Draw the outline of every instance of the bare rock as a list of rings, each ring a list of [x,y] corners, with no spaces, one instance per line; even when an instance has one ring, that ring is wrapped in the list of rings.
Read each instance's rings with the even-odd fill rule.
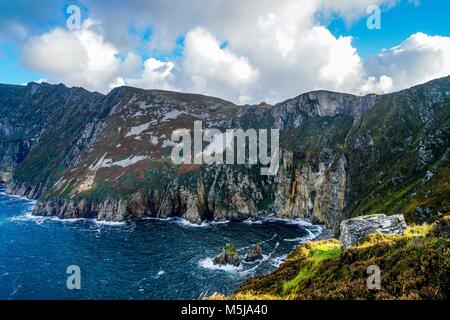
[[[240,261],[239,256],[236,249],[233,245],[229,244],[227,244],[224,248],[220,254],[213,259],[213,263],[217,265],[232,265],[236,267],[240,266]]]
[[[247,253],[244,259],[245,261],[250,262],[263,259],[262,248],[260,244],[258,242],[255,247],[256,248],[250,248]]]
[[[346,248],[359,244],[365,238],[370,234],[374,233],[397,234],[402,234],[406,227],[406,223],[403,215],[397,215],[387,216],[384,214],[376,214],[374,215],[362,216],[342,221],[340,225],[340,239],[341,247]]]

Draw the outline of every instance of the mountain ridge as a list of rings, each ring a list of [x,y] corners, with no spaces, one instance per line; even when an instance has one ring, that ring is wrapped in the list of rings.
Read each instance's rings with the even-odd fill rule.
[[[202,95],[159,90],[148,90],[124,86],[113,89],[106,95],[75,87],[69,88],[62,84],[57,85],[30,83],[26,86],[0,85],[0,180],[7,180],[7,191],[39,199],[34,214],[55,215],[62,218],[85,217],[109,220],[121,220],[130,218],[179,216],[197,223],[203,220],[253,219],[268,213],[287,218],[305,218],[335,229],[343,218],[366,213],[397,213],[401,211],[414,220],[423,220],[448,208],[448,168],[450,76],[390,94],[357,96],[322,90],[308,92],[271,106],[249,105],[240,106],[219,98]],[[203,120],[204,127],[222,130],[229,128],[280,128],[281,167],[276,177],[259,177],[257,167],[231,165],[193,166],[175,166],[169,161],[171,132],[176,128],[191,128],[194,120]],[[430,180],[420,183],[428,175]]]

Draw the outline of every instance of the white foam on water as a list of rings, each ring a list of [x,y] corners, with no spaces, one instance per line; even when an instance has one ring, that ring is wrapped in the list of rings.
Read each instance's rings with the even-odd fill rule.
[[[310,222],[306,220],[300,219],[290,219],[273,216],[267,216],[265,217],[261,217],[260,220],[262,220],[264,222],[280,222],[293,225],[298,225],[303,227],[307,227],[316,226]]]
[[[213,221],[209,222],[209,224],[214,225],[216,225],[227,224],[231,222],[230,220],[224,220],[222,221]]]
[[[184,227],[191,227],[200,228],[209,227],[210,225],[210,223],[206,222],[201,222],[200,224],[192,223],[187,220],[180,218],[174,218],[173,221],[177,224]]]
[[[145,217],[140,220],[154,220],[158,221],[174,223],[184,227],[191,227],[195,228],[204,227],[208,227],[213,224],[218,224],[223,223],[225,222],[209,222],[203,221],[203,222],[199,224],[190,222],[188,220],[178,217],[168,217],[164,218],[152,217]]]
[[[28,202],[31,204],[35,204],[37,201],[26,197],[24,196],[17,195],[11,194],[9,194],[3,191],[0,191],[0,195],[8,197],[15,198],[27,201]]]
[[[247,219],[243,221],[242,222],[242,223],[249,224],[262,224],[263,222],[262,220],[258,220]]]
[[[287,254],[277,257],[273,258],[271,262],[274,267],[278,267],[284,262],[288,255]]]
[[[90,219],[86,219],[90,222],[92,222],[99,225],[116,226],[122,226],[126,224],[126,222],[124,221],[110,221],[102,220]]]
[[[175,219],[172,217],[161,218],[155,217],[145,217],[140,220],[149,220],[164,221],[171,221]]]
[[[228,265],[217,265],[213,263],[213,259],[209,257],[206,258],[199,261],[199,266],[206,269],[215,270],[220,270],[228,272],[237,273],[241,270],[242,270],[242,265],[236,267],[232,265],[226,264]]]
[[[10,218],[10,221],[15,222],[35,222],[38,224],[42,224],[45,220],[49,220],[50,219],[46,217],[36,216],[32,215],[31,211],[26,213],[22,215],[16,216]]]
[[[308,235],[301,237],[294,238],[290,239],[283,239],[284,241],[289,242],[299,242],[301,243],[313,240],[323,231],[323,228],[320,226],[314,226],[316,230],[314,232],[308,228],[304,228],[308,233]]]
[[[259,260],[258,264],[255,266],[247,270],[240,272],[241,275],[246,276],[256,271],[261,264],[266,261],[270,259],[275,251],[276,251],[279,245],[279,242],[277,242],[273,250],[268,255],[264,255],[263,253],[263,259]]]
[[[84,218],[72,218],[62,219],[58,217],[50,216],[39,216],[33,215],[30,211],[22,215],[11,217],[10,221],[32,222],[36,222],[37,224],[41,224],[47,221],[57,222],[62,223],[67,223],[86,222],[93,223],[98,225],[117,226],[122,226],[126,224],[126,222],[122,221],[119,222],[113,221],[100,220]]]
[[[157,279],[161,277],[161,276],[165,274],[165,271],[161,269],[161,270],[158,271],[156,275],[152,276],[152,278]]]

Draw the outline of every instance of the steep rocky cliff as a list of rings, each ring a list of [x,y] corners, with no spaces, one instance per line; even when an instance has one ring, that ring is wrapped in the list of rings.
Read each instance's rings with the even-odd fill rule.
[[[30,83],[26,86],[0,85],[0,180],[7,182],[7,191],[38,199],[34,213],[40,215],[54,215],[62,218],[85,217],[109,220],[178,216],[197,223],[206,220],[247,219],[270,213],[286,218],[305,218],[336,229],[343,218],[370,213],[404,213],[407,220],[422,221],[449,209],[450,189],[449,148],[450,80],[448,76],[395,94],[358,96],[322,91],[308,93],[275,105],[237,106],[221,99],[199,95],[122,87],[114,89],[106,96],[81,89],[55,85]],[[195,120],[202,120],[204,129],[280,129],[280,167],[276,176],[262,176],[259,165],[175,165],[169,157],[174,143],[169,139],[175,129],[192,128]]]

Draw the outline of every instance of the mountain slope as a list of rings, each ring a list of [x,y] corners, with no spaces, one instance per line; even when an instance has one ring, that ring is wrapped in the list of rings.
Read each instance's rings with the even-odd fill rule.
[[[79,88],[68,88],[63,85],[35,84],[24,86],[0,85],[0,180],[6,180],[8,192],[25,195],[38,199],[34,214],[118,220],[131,218],[179,216],[194,222],[205,220],[246,219],[269,213],[288,218],[307,218],[336,230],[341,220],[348,217],[370,213],[405,213],[408,220],[420,222],[449,209],[449,132],[450,76],[394,94],[358,96],[322,91],[308,93],[275,105],[238,106],[221,99],[199,95],[124,87],[114,89],[106,96]],[[261,176],[258,165],[174,165],[170,158],[172,131],[181,128],[192,128],[195,120],[203,120],[203,128],[216,128],[222,131],[229,128],[280,129],[280,169],[275,177]]]

